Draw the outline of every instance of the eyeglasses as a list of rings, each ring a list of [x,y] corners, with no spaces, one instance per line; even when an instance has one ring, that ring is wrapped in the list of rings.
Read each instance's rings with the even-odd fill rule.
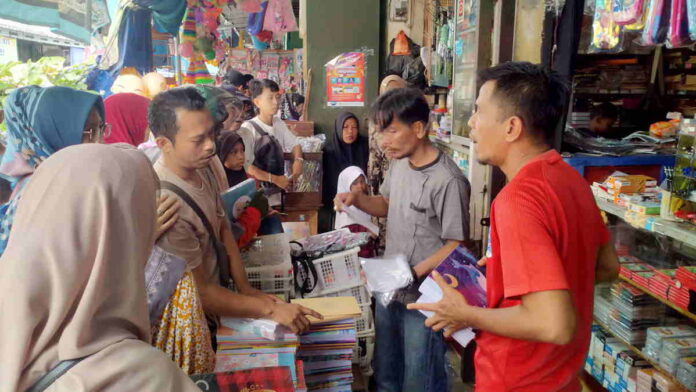
[[[102,123],[96,128],[91,128],[88,130],[83,132],[83,134],[89,135],[89,139],[91,142],[95,142],[99,143],[105,141],[103,140],[111,135],[112,125],[108,123]]]

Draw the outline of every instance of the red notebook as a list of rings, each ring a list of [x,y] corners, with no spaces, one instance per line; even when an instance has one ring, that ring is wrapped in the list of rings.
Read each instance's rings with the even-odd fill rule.
[[[232,372],[191,376],[191,378],[200,390],[208,392],[253,392],[257,391],[272,392],[294,392],[294,387],[289,367],[266,367],[264,368],[257,368]]]

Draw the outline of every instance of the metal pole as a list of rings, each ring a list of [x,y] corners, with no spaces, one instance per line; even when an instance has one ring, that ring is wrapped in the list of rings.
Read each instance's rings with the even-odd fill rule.
[[[175,36],[175,55],[176,59],[175,64],[176,79],[177,85],[181,85],[182,84],[182,80],[181,71],[182,66],[179,47],[180,45],[180,38],[177,34],[177,36]]]

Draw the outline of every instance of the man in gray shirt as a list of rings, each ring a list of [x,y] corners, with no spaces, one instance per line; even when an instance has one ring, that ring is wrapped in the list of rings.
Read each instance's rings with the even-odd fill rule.
[[[388,218],[386,247],[386,256],[404,254],[409,261],[417,282],[397,294],[397,299],[385,307],[377,304],[375,321],[376,327],[375,376],[377,391],[447,391],[446,363],[445,358],[446,346],[440,333],[435,333],[423,326],[425,316],[418,312],[406,310],[405,304],[416,300],[418,284],[453,250],[468,238],[468,212],[470,185],[454,162],[430,143],[428,136],[429,107],[420,91],[411,89],[397,89],[380,96],[373,106],[373,120],[380,134],[385,153],[394,160],[377,197],[356,193],[338,194],[335,200],[336,208],[353,205],[373,216]]]

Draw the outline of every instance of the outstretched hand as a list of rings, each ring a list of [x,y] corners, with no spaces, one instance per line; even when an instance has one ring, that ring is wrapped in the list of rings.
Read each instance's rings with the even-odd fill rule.
[[[473,307],[469,305],[463,295],[449,285],[437,271],[432,271],[432,278],[438,285],[442,291],[443,295],[441,300],[436,303],[415,303],[407,305],[408,310],[421,310],[435,313],[425,321],[425,325],[437,332],[444,329],[444,337],[450,337],[454,332],[470,326],[467,316],[469,312]]]

